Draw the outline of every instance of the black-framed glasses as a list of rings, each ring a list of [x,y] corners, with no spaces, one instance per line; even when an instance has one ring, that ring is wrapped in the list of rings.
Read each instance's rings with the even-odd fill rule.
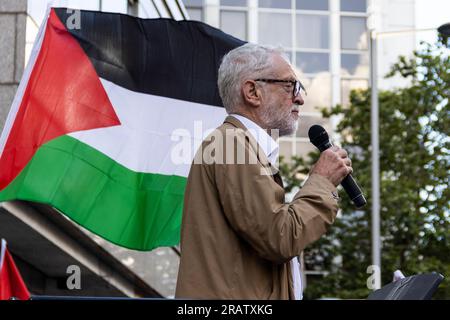
[[[256,79],[253,81],[259,81],[269,83],[290,83],[293,87],[293,91],[292,93],[294,98],[298,96],[299,96],[300,93],[302,89],[306,96],[307,94],[306,90],[300,81],[296,80],[290,80],[270,79],[264,79],[260,78],[262,79]]]

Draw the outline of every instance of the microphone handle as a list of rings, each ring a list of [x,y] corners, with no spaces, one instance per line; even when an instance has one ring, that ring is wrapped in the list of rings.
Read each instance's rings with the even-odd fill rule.
[[[351,200],[357,208],[360,208],[366,205],[367,202],[360,188],[354,179],[351,174],[349,174],[341,181],[341,185],[349,196],[350,196]],[[331,142],[329,140],[324,143],[318,146],[319,151],[322,152],[329,148],[333,146]]]
[[[342,180],[341,185],[343,187],[347,194],[351,196],[351,200],[355,205],[358,209],[364,206],[367,202],[360,188],[354,179],[351,174],[349,174]]]

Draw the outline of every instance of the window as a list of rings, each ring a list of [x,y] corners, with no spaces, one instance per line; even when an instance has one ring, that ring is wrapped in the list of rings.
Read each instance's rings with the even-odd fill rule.
[[[203,19],[203,14],[202,9],[196,8],[191,8],[187,7],[186,9],[187,9],[190,19],[191,20],[202,21]]]
[[[296,9],[299,10],[323,10],[327,11],[329,9],[328,4],[328,0],[296,0]],[[331,0],[334,1],[336,0]]]
[[[341,82],[341,102],[343,106],[349,106],[350,102],[350,94],[351,90],[358,89],[367,89],[368,87],[368,80],[362,79],[343,79]]]
[[[343,16],[341,19],[341,49],[352,49],[363,50],[367,49],[366,19],[363,17],[350,17]]]
[[[203,4],[203,0],[185,0],[183,1],[185,5],[185,6],[190,18],[190,20],[202,21],[203,19],[203,7],[202,9]]]
[[[262,8],[272,8],[291,9],[292,6],[291,1],[291,0],[259,0],[259,7]]]
[[[351,76],[368,77],[369,71],[369,57],[367,53],[359,54],[347,53],[343,53],[345,54],[341,54],[341,72],[343,76]]]
[[[329,53],[309,52],[296,52],[296,64],[299,69],[301,73],[316,73],[330,70],[329,69]]]
[[[288,58],[288,60],[291,62],[289,63],[293,63],[293,61],[292,56],[293,56],[291,51],[287,51],[285,52],[284,52]]]
[[[329,48],[329,15],[312,15],[298,14],[296,24],[296,35],[297,47],[304,48]]]
[[[305,102],[300,108],[300,112],[314,112],[319,113],[321,108],[325,107],[329,107],[331,103],[331,76],[327,73],[322,73],[316,75],[312,77],[306,77],[300,76],[300,80],[303,84],[308,94],[307,96],[303,97]]]
[[[230,11],[222,10],[220,14],[220,26],[221,30],[232,35],[233,36],[242,40],[246,40],[247,36],[247,16],[246,12],[240,11]]]
[[[291,14],[279,13],[272,13],[260,12],[259,15],[258,32],[259,42],[260,44],[277,45],[281,45],[288,48],[292,47],[292,23]]]
[[[357,12],[361,12],[365,13],[366,11],[367,5],[366,0],[341,0],[340,5],[341,12],[342,11]]]

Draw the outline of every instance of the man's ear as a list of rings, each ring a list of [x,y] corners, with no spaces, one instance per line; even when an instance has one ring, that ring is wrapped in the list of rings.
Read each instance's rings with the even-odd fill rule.
[[[242,88],[243,100],[244,98],[245,103],[253,107],[259,107],[261,103],[261,91],[256,84],[256,82],[252,80],[246,80],[243,85]]]

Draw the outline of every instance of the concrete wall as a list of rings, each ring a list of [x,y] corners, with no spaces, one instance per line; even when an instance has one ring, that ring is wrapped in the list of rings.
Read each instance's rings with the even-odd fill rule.
[[[27,0],[0,0],[0,127],[2,129],[8,113],[23,72],[24,64],[25,42]]]

